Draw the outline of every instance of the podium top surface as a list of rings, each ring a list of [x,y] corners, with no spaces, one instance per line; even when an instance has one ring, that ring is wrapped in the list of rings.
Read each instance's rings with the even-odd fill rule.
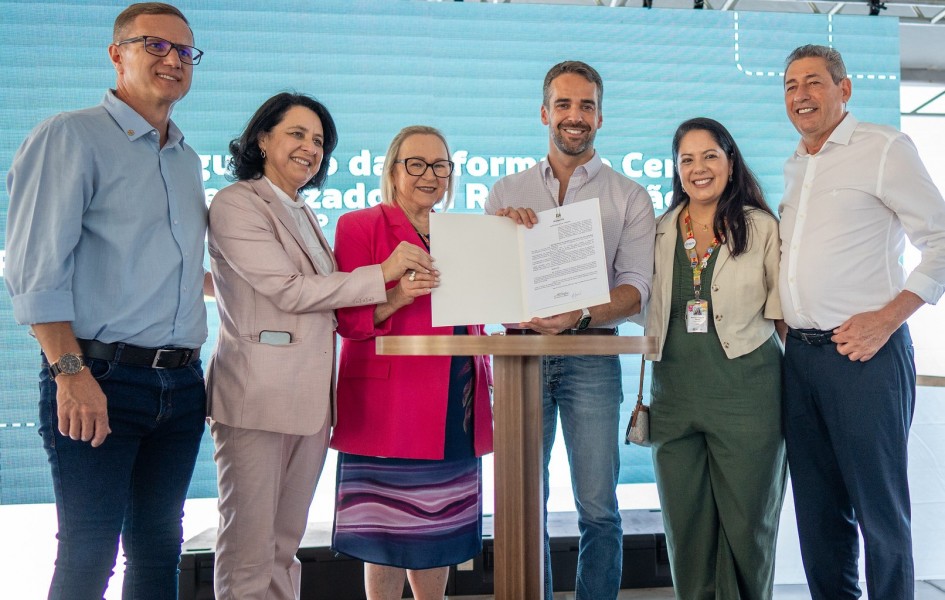
[[[509,336],[499,334],[486,336],[383,336],[376,338],[376,352],[380,355],[482,355],[505,356],[637,354],[655,352],[657,348],[657,338],[653,336],[580,336],[523,335]]]

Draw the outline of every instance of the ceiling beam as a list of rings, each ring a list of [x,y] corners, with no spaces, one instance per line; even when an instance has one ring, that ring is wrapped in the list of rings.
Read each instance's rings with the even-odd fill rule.
[[[922,83],[945,84],[945,71],[937,69],[903,68],[900,73],[900,79],[905,82],[914,83]]]

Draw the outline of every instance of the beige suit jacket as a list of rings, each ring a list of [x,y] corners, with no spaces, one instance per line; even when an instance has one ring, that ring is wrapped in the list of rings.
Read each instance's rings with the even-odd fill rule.
[[[747,354],[758,347],[774,333],[774,320],[783,319],[778,288],[780,249],[778,223],[774,217],[758,209],[749,209],[746,213],[749,235],[749,248],[738,257],[732,257],[726,244],[720,245],[712,276],[710,295],[716,331],[726,355],[730,359]],[[678,230],[677,224],[681,206],[673,211],[663,214],[657,222],[655,249],[655,266],[652,293],[647,310],[645,334],[659,336],[659,352],[646,355],[647,360],[660,361],[669,323],[674,259]]]
[[[208,415],[214,420],[230,426],[297,435],[313,435],[333,420],[335,339],[334,308],[379,303],[387,299],[380,265],[365,266],[350,273],[319,274],[292,216],[264,179],[238,182],[216,193],[209,210],[209,251],[220,319],[219,339],[207,367]],[[292,341],[284,345],[273,345],[259,342],[260,331],[289,332]],[[323,247],[334,263],[334,256],[313,215],[305,208]]]

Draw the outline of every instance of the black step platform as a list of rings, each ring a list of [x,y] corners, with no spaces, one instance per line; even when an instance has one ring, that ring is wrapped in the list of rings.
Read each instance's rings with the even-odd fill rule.
[[[363,562],[344,556],[336,556],[330,549],[331,523],[309,523],[298,554],[302,566],[301,595],[303,599],[363,600]],[[664,587],[672,586],[661,513],[647,510],[621,510],[624,534],[623,574],[621,585],[622,589]],[[216,529],[212,528],[185,542],[182,555],[179,594],[180,600],[213,600],[213,572]],[[576,512],[549,514],[549,531],[556,591],[572,591],[574,587],[579,537]],[[489,595],[493,594],[493,518],[485,515],[483,525],[483,552],[471,561],[451,568],[447,589],[448,596]],[[409,592],[405,590],[405,597],[410,597]]]

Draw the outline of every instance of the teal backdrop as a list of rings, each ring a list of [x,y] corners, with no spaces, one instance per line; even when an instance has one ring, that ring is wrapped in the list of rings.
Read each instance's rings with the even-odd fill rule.
[[[670,141],[678,123],[695,115],[716,118],[729,127],[775,208],[782,188],[781,166],[798,140],[784,113],[782,94],[783,59],[794,47],[807,43],[831,44],[842,51],[856,89],[850,107],[860,120],[899,125],[899,31],[896,19],[843,16],[546,5],[427,2],[416,0],[329,0],[264,3],[253,0],[181,0],[176,3],[192,23],[196,45],[207,53],[195,72],[192,91],[176,108],[174,118],[202,159],[207,201],[226,184],[227,145],[265,98],[287,89],[315,95],[331,109],[341,137],[325,189],[312,191],[308,198],[330,240],[340,214],[376,203],[380,165],[389,140],[403,126],[421,123],[439,127],[448,137],[460,175],[453,211],[478,212],[495,179],[534,164],[547,151],[548,133],[539,120],[542,81],[547,68],[563,59],[580,59],[596,67],[604,77],[603,124],[595,145],[605,161],[648,188],[657,214],[667,205],[672,173]],[[4,181],[14,153],[31,128],[54,113],[97,104],[115,79],[106,52],[113,20],[126,3],[106,1],[71,2],[0,0],[0,93],[0,166]],[[0,504],[53,501],[46,459],[36,430],[39,348],[24,326],[15,324],[8,295],[0,292]],[[649,451],[626,446],[622,457],[621,482],[653,482]],[[206,437],[190,492],[192,498],[216,495],[211,439]],[[624,358],[624,425],[636,395],[639,358]],[[0,279],[9,198],[4,187],[0,199]],[[203,349],[204,359],[211,353],[218,321],[214,303],[208,303],[212,336]],[[640,335],[640,327],[625,325],[623,334]]]

